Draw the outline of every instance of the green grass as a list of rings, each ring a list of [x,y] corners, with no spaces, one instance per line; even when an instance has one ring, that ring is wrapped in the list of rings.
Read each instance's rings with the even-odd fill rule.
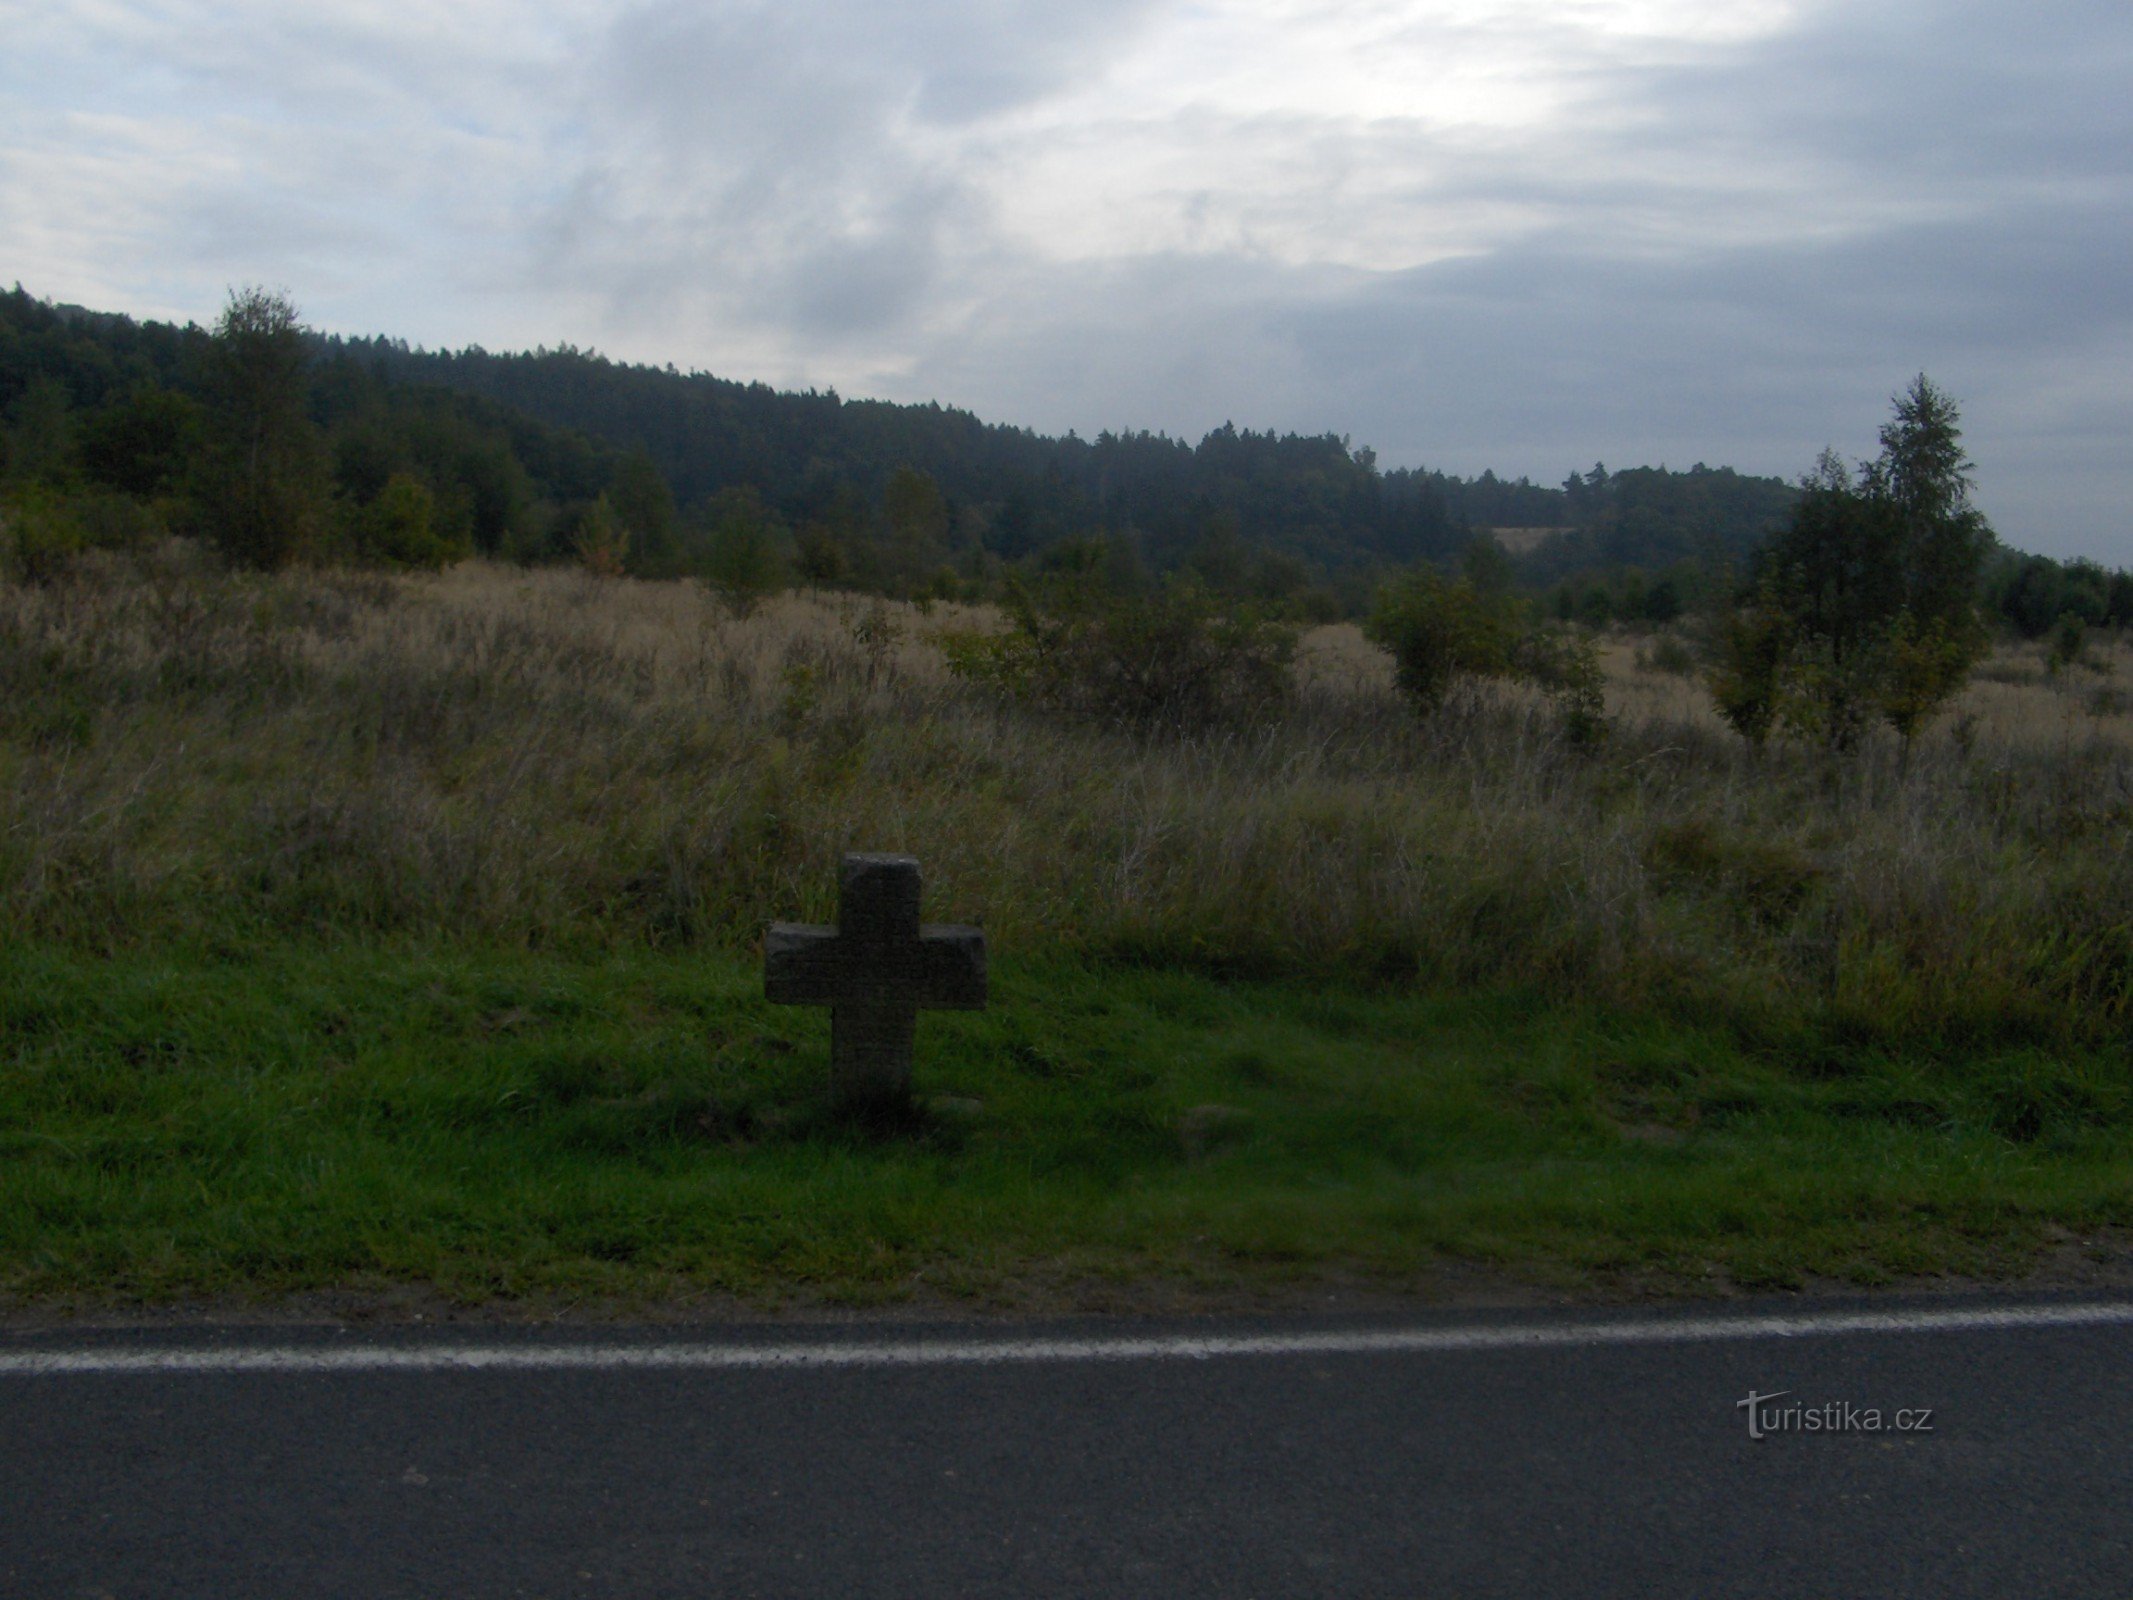
[[[336,573],[230,574],[180,544],[0,589],[0,1298],[117,1300],[424,1284],[470,1299],[970,1295],[1038,1305],[1060,1285],[1127,1280],[1228,1290],[1339,1278],[1416,1284],[1450,1260],[1586,1288],[2014,1271],[2047,1240],[2133,1221],[2133,729],[2042,682],[1984,684],[1957,726],[1902,752],[1880,740],[1842,764],[1790,745],[1753,755],[1680,697],[1617,681],[1610,736],[1580,743],[1516,696],[1463,699],[1424,719],[1364,668],[1318,671],[1260,720],[1144,735],[1004,703],[951,678],[928,634],[954,618],[787,596],[740,621],[696,588],[474,566],[422,581]],[[923,1022],[920,1114],[889,1130],[842,1123],[824,1104],[827,1019],[764,1006],[754,944],[769,919],[833,917],[837,859],[849,848],[908,851],[925,864],[929,916],[983,923],[994,945],[994,1008]]]
[[[825,1103],[827,1017],[764,1004],[754,961],[716,952],[561,955],[453,943],[324,941],[87,953],[57,942],[0,949],[0,1297],[124,1302],[421,1282],[457,1298],[663,1298],[712,1292],[873,1300],[923,1291],[1012,1300],[1071,1279],[1278,1285],[1335,1273],[1399,1283],[1455,1259],[1558,1282],[1782,1285],[1821,1273],[1867,1282],[1938,1270],[2006,1270],[2054,1227],[2086,1229],[2133,1222],[2133,1107],[2123,1055],[2012,1050],[1951,1058],[1820,1040],[1758,1041],[1662,1016],[1547,1003],[1530,993],[1398,994],[996,957],[992,1009],[921,1020],[920,1113],[896,1129],[853,1126]]]

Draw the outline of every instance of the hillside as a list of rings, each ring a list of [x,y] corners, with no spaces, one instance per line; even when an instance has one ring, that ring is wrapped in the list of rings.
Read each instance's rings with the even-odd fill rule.
[[[396,471],[419,477],[475,551],[524,560],[567,555],[602,496],[632,532],[633,566],[650,573],[693,565],[724,530],[747,527],[824,578],[903,592],[1050,553],[1070,541],[1105,541],[1115,559],[1163,571],[1191,562],[1213,583],[1278,595],[1332,580],[1353,599],[1382,568],[1454,558],[1482,529],[1554,529],[1523,558],[1530,577],[1548,582],[1595,568],[1648,567],[1739,556],[1782,517],[1793,493],[1785,483],[1699,466],[1572,474],[1562,486],[1378,466],[1372,452],[1340,438],[1218,428],[1195,444],[1149,432],[1052,438],[936,404],[901,405],[621,363],[568,347],[522,354],[423,351],[389,338],[312,337],[310,411],[331,441],[332,492],[357,507],[371,503]],[[85,473],[131,490],[171,486],[155,472],[111,461],[146,430],[174,460],[207,394],[207,332],[40,301],[19,288],[0,298],[0,464],[13,475]]]

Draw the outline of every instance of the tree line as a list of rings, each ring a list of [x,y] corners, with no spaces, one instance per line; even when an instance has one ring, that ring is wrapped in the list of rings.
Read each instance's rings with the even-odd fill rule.
[[[1122,593],[1182,577],[1210,594],[1304,616],[1365,615],[1390,579],[1419,567],[1468,573],[1477,592],[1510,593],[1552,624],[1664,626],[1684,617],[1732,613],[1743,573],[1759,573],[1818,516],[1856,522],[1853,490],[1880,505],[1886,486],[1839,484],[1825,470],[1798,485],[1706,466],[1572,472],[1558,486],[1421,469],[1380,470],[1372,453],[1338,438],[1218,428],[1196,443],[1145,432],[1051,438],[940,406],[850,400],[615,362],[582,350],[422,352],[396,340],[325,338],[306,330],[285,295],[236,290],[212,330],[51,305],[17,289],[0,297],[0,482],[19,566],[160,528],[201,535],[250,565],[320,558],[433,567],[471,553],[524,562],[575,560],[601,571],[702,576],[741,599],[793,581],[904,596],[997,595],[1006,573],[1092,575]],[[2026,638],[2133,621],[2133,575],[2004,550],[1987,536],[1973,576],[1986,618]],[[1492,530],[1516,528],[1517,555],[1496,544]],[[1826,635],[1835,655],[1850,650],[1842,629]]]
[[[1158,575],[1188,569],[1216,589],[1353,614],[1386,573],[1423,561],[1448,562],[1493,527],[1554,527],[1560,535],[1522,571],[1533,582],[1599,562],[1688,563],[1740,554],[1768,529],[1790,490],[1721,469],[1574,474],[1562,488],[1421,469],[1380,470],[1372,453],[1340,438],[1217,428],[1195,443],[1143,431],[1051,438],[940,406],[858,401],[620,363],[569,348],[521,355],[418,351],[397,340],[324,338],[307,331],[284,296],[241,290],[213,329],[148,322],[41,302],[20,289],[0,297],[0,471],[9,483],[127,495],[198,532],[228,514],[223,540],[241,558],[269,562],[308,554],[432,563],[466,551],[522,561],[586,558],[647,576],[709,570],[735,586],[784,579],[910,595],[981,590],[1008,566],[1084,561],[1093,543],[1109,567]],[[230,441],[249,427],[245,472],[234,478]]]

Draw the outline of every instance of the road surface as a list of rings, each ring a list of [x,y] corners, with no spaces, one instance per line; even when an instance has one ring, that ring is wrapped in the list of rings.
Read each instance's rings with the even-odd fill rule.
[[[2133,1594],[2133,1303],[2063,1298],[1385,1320],[530,1330],[245,1329],[0,1335],[0,1595],[11,1597],[236,1597],[719,1596],[2113,1595]]]

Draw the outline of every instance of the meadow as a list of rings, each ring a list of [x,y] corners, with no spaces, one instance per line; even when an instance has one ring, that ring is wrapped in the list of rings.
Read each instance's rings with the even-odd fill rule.
[[[2004,648],[1912,750],[1881,739],[1842,761],[1787,744],[1755,754],[1719,725],[1673,642],[1609,640],[1609,735],[1595,747],[1564,738],[1545,705],[1507,690],[1472,693],[1421,719],[1393,693],[1387,662],[1346,625],[1304,639],[1291,703],[1260,721],[1160,737],[1045,718],[951,676],[936,637],[992,621],[964,608],[787,594],[740,618],[701,587],[468,563],[439,576],[227,574],[176,544],[0,593],[0,1294],[45,1305],[421,1283],[463,1300],[962,1296],[1021,1304],[1038,1284],[1296,1286],[1336,1276],[1420,1288],[1449,1263],[1588,1290],[2018,1272],[2054,1240],[2102,1240],[2133,1217],[2133,1086],[2124,1039],[2133,992],[2133,652],[2108,641],[2057,673],[2035,648]],[[761,1002],[758,938],[769,919],[832,920],[836,859],[851,848],[912,852],[925,865],[928,916],[985,925],[996,979],[992,1010],[921,1023],[919,1108],[902,1128],[854,1127],[823,1102],[827,1019]]]

